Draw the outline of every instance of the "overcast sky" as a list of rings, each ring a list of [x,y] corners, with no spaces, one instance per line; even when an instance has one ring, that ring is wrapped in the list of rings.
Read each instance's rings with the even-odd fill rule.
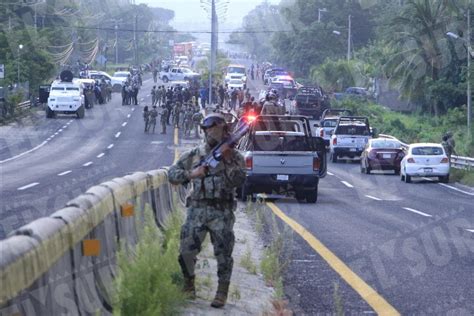
[[[137,0],[136,3],[144,3],[154,7],[162,7],[175,11],[175,18],[172,24],[177,30],[197,30],[198,26],[202,30],[206,30],[210,28],[209,21],[206,12],[202,9],[200,0]],[[218,0],[221,2],[229,2],[225,23],[221,26],[220,30],[224,30],[224,27],[229,28],[234,28],[240,26],[245,15],[264,0]],[[276,4],[280,3],[280,0],[268,0],[269,3]]]

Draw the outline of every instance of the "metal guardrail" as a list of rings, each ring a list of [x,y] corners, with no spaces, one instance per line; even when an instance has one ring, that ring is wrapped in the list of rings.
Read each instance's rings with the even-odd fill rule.
[[[451,158],[451,167],[458,169],[463,169],[474,170],[474,158],[452,155]],[[382,134],[377,135],[382,138],[392,139],[398,141],[402,146],[403,147],[407,148],[408,144],[404,143],[395,137],[390,135]]]
[[[26,102],[22,102],[17,105],[17,109],[18,108],[22,110],[25,110],[31,107],[31,101],[24,101]]]

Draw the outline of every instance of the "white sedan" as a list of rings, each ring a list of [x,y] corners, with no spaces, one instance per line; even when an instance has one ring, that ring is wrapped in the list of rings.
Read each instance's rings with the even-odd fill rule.
[[[438,177],[439,181],[445,183],[449,182],[449,176],[450,168],[449,159],[446,154],[443,147],[439,144],[433,143],[415,143],[408,146],[407,153],[401,162],[401,169],[400,173],[402,182],[403,181],[410,183],[413,177]]]

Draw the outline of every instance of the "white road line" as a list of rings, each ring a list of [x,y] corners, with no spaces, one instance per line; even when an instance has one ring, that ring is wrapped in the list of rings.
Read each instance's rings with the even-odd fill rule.
[[[334,176],[334,174],[330,172],[327,172],[328,175],[333,176]]]
[[[148,94],[147,97],[150,97],[150,94]]]
[[[67,128],[67,125],[65,125],[62,127],[63,129]]]
[[[365,195],[366,197],[377,201],[382,201],[382,199],[368,195]]]
[[[131,116],[131,114],[129,114],[128,113],[127,118],[130,118]]]
[[[144,101],[144,98],[141,98],[140,101]]]
[[[472,233],[474,233],[474,229],[465,229],[468,231]]]
[[[404,209],[411,212],[415,213],[422,216],[428,217],[432,217],[432,215],[425,213],[422,212],[411,208],[405,207],[402,208]]]
[[[130,109],[133,111],[135,111],[135,108]]]
[[[165,142],[163,141],[152,141],[151,144],[158,145],[158,144],[162,144]]]
[[[462,190],[452,186],[442,183],[437,183],[440,185],[459,192],[472,196],[474,196],[474,193],[469,192],[465,191]]]
[[[97,158],[102,158],[105,154],[106,153],[102,153],[98,155],[97,154]]]
[[[121,133],[122,132],[119,132],[115,134],[115,138],[116,138],[120,137]]]
[[[110,144],[107,148],[108,149],[110,149],[114,147],[114,144]]]
[[[47,144],[47,141],[44,141],[39,145],[29,150],[17,155],[1,161],[0,160],[0,164],[13,160],[25,155],[34,151],[42,147]]]
[[[68,174],[72,172],[71,170],[67,170],[69,171],[65,171],[63,172],[58,174],[58,176],[63,176]]]
[[[18,188],[17,190],[21,190],[20,191],[28,189],[33,187],[39,184],[38,182],[34,182],[34,183],[29,184]]]
[[[124,122],[122,125],[122,127],[125,127],[127,124],[127,122]]]
[[[87,167],[93,164],[93,163],[94,162],[90,161],[82,165],[85,167]]]
[[[350,188],[354,188],[352,187],[354,186],[349,183],[345,181],[341,181],[341,183],[342,183],[346,186]]]
[[[64,129],[59,129],[58,132],[62,132],[63,130]]]
[[[57,132],[53,134],[55,136],[59,134],[59,132]]]

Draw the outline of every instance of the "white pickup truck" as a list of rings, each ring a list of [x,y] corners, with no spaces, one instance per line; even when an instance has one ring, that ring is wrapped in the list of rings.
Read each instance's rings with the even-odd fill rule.
[[[169,68],[168,70],[162,71],[160,72],[159,76],[162,81],[166,83],[170,81],[186,81],[190,80],[197,79],[201,76],[200,75],[199,73],[194,72],[188,68],[182,67],[175,67],[173,68]]]
[[[368,117],[352,116],[343,116],[340,117],[331,137],[330,146],[330,154],[332,163],[336,163],[340,157],[354,158],[360,156],[369,140],[372,138],[373,134],[377,133],[375,129],[373,133],[370,127]]]
[[[325,143],[328,148],[329,146],[331,137],[338,122],[340,116],[352,116],[352,111],[345,109],[325,109],[322,114],[320,120],[315,127],[315,131],[314,136],[317,136],[323,138]]]

